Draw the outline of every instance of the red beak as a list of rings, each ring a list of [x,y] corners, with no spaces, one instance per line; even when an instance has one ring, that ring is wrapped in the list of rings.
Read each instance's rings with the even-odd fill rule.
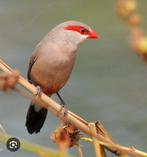
[[[88,38],[91,39],[100,39],[100,36],[95,32],[91,30],[89,33]]]

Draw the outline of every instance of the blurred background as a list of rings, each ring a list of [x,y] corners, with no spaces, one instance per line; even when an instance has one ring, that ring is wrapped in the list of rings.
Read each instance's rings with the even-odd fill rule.
[[[47,0],[41,1],[31,0],[0,0],[0,57],[15,69],[18,69],[25,78],[28,66],[30,56],[35,46],[42,38],[46,33],[56,25],[64,21],[71,20],[79,20],[91,26],[94,30],[100,34],[101,38],[99,41],[95,40],[88,40],[80,46],[76,64],[71,77],[67,85],[63,88],[61,92],[69,109],[86,119],[86,120],[91,121],[100,120],[112,135],[119,143],[127,146],[132,145],[142,150],[146,151],[147,139],[147,86],[147,64],[145,63],[131,50],[130,43],[129,29],[120,19],[117,15],[115,9],[116,0],[94,0],[90,1],[78,0],[61,0]],[[49,112],[45,125],[39,134],[33,135],[29,135],[25,127],[25,119],[27,110],[30,102],[26,98],[22,97],[16,93],[5,94],[0,92],[0,122],[8,133],[19,138],[28,140],[34,143],[40,144],[48,147],[57,148],[55,144],[49,139],[51,133],[59,124],[58,120]],[[147,24],[147,0],[139,0],[139,11],[144,18],[142,26],[146,32]],[[0,152],[0,156],[7,157],[15,156],[16,157],[35,157],[35,155],[19,150],[18,152],[12,153],[5,149],[4,151]],[[82,143],[84,154],[85,157],[94,156],[92,146],[88,143]],[[75,150],[71,149],[72,154]],[[53,98],[57,100],[54,96]]]

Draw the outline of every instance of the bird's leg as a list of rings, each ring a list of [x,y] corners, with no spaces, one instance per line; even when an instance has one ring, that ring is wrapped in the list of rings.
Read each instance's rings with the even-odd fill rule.
[[[63,114],[65,117],[68,112],[67,108],[65,107],[67,106],[63,99],[59,93],[60,92],[56,92],[57,95],[60,100],[62,106]]]
[[[63,107],[67,106],[66,105],[66,104],[63,99],[59,93],[60,92],[56,92],[57,95],[60,100]]]

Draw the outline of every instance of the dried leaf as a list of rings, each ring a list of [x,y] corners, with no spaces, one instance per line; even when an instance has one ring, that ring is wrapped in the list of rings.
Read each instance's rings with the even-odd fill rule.
[[[2,73],[0,76],[0,90],[7,91],[8,91],[15,88],[16,85],[18,81],[19,77],[19,73],[17,71],[13,71],[11,74],[7,73]]]
[[[51,138],[55,143],[59,145],[60,150],[64,151],[71,147],[74,147],[72,146],[77,145],[80,137],[79,134],[79,130],[72,125],[70,124],[69,124],[65,126],[62,126],[56,129],[52,135]]]

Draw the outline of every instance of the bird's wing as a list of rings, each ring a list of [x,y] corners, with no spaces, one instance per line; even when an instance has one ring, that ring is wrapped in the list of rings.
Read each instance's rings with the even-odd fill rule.
[[[34,64],[37,59],[37,56],[36,55],[32,55],[30,59],[29,66],[27,74],[27,75],[28,80],[31,84],[32,82],[30,75],[31,70]]]
[[[40,52],[43,42],[42,40],[40,43],[39,42],[35,48],[35,50],[34,50],[32,55],[30,59],[29,66],[27,74],[27,76],[28,80],[31,84],[32,82],[30,74],[33,66],[39,56]]]

